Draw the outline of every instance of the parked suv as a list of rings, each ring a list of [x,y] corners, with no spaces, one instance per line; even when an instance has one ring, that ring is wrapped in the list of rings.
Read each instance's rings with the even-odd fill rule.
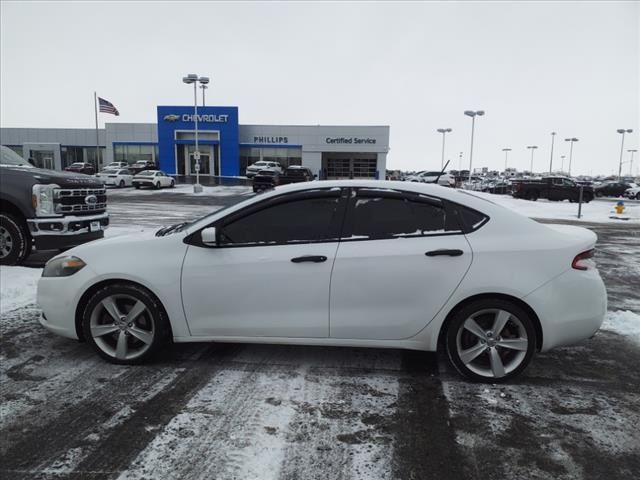
[[[86,174],[91,175],[95,174],[95,168],[92,164],[88,163],[80,162],[76,162],[64,168],[64,170],[70,172]]]
[[[23,262],[35,246],[36,250],[53,250],[69,248],[104,236],[104,230],[110,221],[106,210],[106,194],[104,185],[97,178],[87,176],[36,168],[5,146],[0,146],[0,265],[15,265]]]
[[[259,161],[247,167],[246,174],[247,178],[251,178],[255,176],[259,171],[269,170],[277,172],[278,174],[282,174],[283,172],[282,166],[277,162],[269,161]]]
[[[136,162],[128,167],[132,174],[135,175],[143,171],[148,170],[157,170],[157,166],[154,162],[150,161],[141,160]]]

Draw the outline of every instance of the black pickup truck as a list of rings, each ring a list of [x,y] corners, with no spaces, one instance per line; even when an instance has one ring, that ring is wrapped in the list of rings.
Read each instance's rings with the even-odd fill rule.
[[[314,180],[315,177],[309,168],[300,166],[291,166],[286,168],[283,174],[270,170],[264,170],[257,173],[253,178],[253,191],[258,192],[271,189],[278,185],[305,182]]]
[[[105,186],[98,180],[92,176],[35,168],[6,146],[0,146],[0,265],[16,265],[22,263],[32,251],[33,247],[37,250],[56,250],[69,248],[104,236],[104,230],[109,224]]]
[[[569,178],[560,176],[551,176],[538,179],[519,180],[521,179],[512,180],[512,195],[516,198],[522,198],[535,201],[539,198],[545,198],[554,201],[561,201],[566,199],[571,202],[575,202],[579,201],[580,191],[581,186]],[[594,197],[594,192],[593,187],[587,186],[582,186],[583,190],[583,201],[587,203],[591,201]]]

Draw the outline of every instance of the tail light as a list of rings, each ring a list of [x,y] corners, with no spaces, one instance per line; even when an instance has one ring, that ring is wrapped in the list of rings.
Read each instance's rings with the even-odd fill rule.
[[[574,258],[571,265],[573,269],[581,270],[585,271],[596,267],[594,259],[593,261],[595,250],[593,249],[586,251],[579,254]]]

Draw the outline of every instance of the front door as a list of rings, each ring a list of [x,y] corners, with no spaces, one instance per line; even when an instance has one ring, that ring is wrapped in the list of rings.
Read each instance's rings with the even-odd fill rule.
[[[189,246],[184,260],[181,286],[184,309],[192,335],[246,337],[329,337],[329,292],[331,271],[338,246],[339,229],[342,222],[344,201],[339,190],[324,189],[295,195],[288,195],[286,199],[269,199],[215,223],[218,240],[217,247],[208,247],[197,242]]]
[[[467,239],[440,200],[419,195],[405,195],[398,192],[385,192],[374,189],[359,189],[348,207],[344,233],[336,258],[331,283],[330,316],[330,337],[346,339],[405,339],[414,336],[430,322],[457,288],[471,264],[472,254]]]
[[[220,171],[218,149],[218,145],[199,145],[200,157],[200,175],[209,175],[220,176]],[[189,145],[184,149],[185,155],[185,175],[196,176],[196,171],[195,146],[193,145]]]
[[[33,160],[36,167],[46,169],[54,169],[54,152],[50,150],[32,150],[32,156]]]

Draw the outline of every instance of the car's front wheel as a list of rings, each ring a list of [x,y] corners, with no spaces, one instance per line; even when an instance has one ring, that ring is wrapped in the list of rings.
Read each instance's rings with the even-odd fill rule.
[[[165,344],[170,337],[169,322],[159,301],[147,290],[139,286],[125,283],[109,285],[99,290],[89,299],[83,314],[83,328],[84,336],[101,357],[112,363],[121,364],[138,364],[148,360]]]
[[[457,311],[448,326],[446,333],[446,348],[450,361],[461,374],[474,381],[492,383],[499,383],[507,381],[518,375],[529,365],[536,348],[536,332],[533,320],[526,311],[514,303],[504,299],[482,299],[467,304]]]
[[[123,188],[125,186],[125,182],[124,180],[120,180],[119,184],[119,188]]]

